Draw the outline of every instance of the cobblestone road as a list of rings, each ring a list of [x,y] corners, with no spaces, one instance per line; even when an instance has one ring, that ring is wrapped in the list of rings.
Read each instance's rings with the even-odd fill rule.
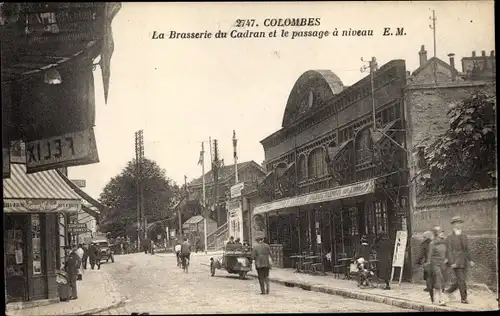
[[[326,294],[306,291],[295,288],[290,288],[271,283],[271,293],[267,295],[260,295],[258,283],[256,279],[241,280],[223,270],[217,270],[215,277],[209,276],[209,268],[201,263],[207,263],[207,257],[193,254],[189,274],[184,273],[177,267],[174,255],[168,254],[151,256],[142,253],[122,256],[117,256],[111,272],[121,295],[127,297],[127,304],[119,308],[101,313],[103,315],[129,314],[133,312],[147,312],[151,314],[208,313],[251,313],[280,312],[284,313],[293,312],[410,312],[407,310],[373,302],[362,301]]]

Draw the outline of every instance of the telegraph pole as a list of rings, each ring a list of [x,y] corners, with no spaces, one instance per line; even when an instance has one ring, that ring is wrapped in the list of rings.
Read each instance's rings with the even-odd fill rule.
[[[142,171],[143,160],[144,154],[144,147],[143,130],[138,130],[140,131],[135,132],[135,143],[136,165],[136,175],[137,197],[137,229],[138,237],[137,236],[138,249],[141,245],[141,240],[142,218],[144,217],[143,210],[144,205],[143,204]],[[144,236],[146,237],[146,232]]]
[[[376,121],[376,106],[375,101],[374,80],[374,74],[377,69],[378,69],[378,65],[375,57],[371,57],[373,58],[367,63],[370,65],[361,67],[360,72],[365,72],[368,68],[370,72],[371,93],[372,105],[372,110],[373,130],[375,131],[377,130]],[[365,62],[362,57],[360,61]]]
[[[181,236],[182,230],[182,220],[181,209],[182,208],[178,207],[178,211],[179,225],[179,236]],[[184,194],[185,192],[186,199],[187,201],[187,194],[188,190],[187,185],[187,177],[185,174],[184,178],[185,190]]]
[[[207,229],[207,221],[208,211],[206,205],[206,199],[205,182],[205,178],[204,157],[204,142],[202,142],[201,156],[202,176],[202,206],[204,221],[204,243],[205,253],[207,253],[207,238],[208,234]]]
[[[436,58],[437,53],[436,52],[436,24],[437,18],[435,14],[435,10],[432,10],[432,17],[429,17],[433,24],[428,26],[433,30],[433,47],[434,57]],[[434,62],[433,68],[434,82],[437,83],[437,67],[435,63]]]

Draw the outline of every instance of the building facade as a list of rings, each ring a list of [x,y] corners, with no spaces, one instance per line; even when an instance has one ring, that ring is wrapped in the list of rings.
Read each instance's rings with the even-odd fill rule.
[[[405,114],[407,126],[406,135],[410,178],[414,180],[409,182],[409,202],[412,226],[411,239],[412,258],[416,256],[424,232],[438,225],[450,233],[451,229],[449,222],[453,216],[461,216],[466,222],[464,230],[470,237],[469,246],[477,265],[471,270],[470,275],[473,282],[484,283],[493,288],[497,288],[497,281],[495,263],[497,233],[497,199],[496,189],[466,192],[447,195],[435,195],[424,192],[417,181],[420,175],[427,167],[423,162],[426,148],[450,128],[450,119],[447,114],[450,105],[459,102],[476,90],[495,84],[496,78],[496,63],[494,50],[487,56],[484,50],[479,57],[473,51],[471,56],[462,58],[462,72],[455,68],[455,54],[449,54],[449,63],[436,58],[427,59],[427,53],[423,45],[419,53],[420,65],[408,78],[408,83],[405,89]],[[415,265],[412,273],[414,281],[422,278],[422,274]]]
[[[393,60],[374,72],[374,98],[372,98],[370,75],[349,87],[344,87],[340,79],[329,70],[307,71],[297,81],[291,91],[284,113],[282,128],[262,141],[265,153],[266,178],[259,186],[259,196],[266,202],[253,208],[252,221],[253,231],[264,231],[270,243],[282,249],[284,267],[291,267],[290,256],[294,254],[315,253],[322,257],[331,252],[333,260],[324,264],[332,266],[341,255],[353,255],[362,234],[367,235],[372,244],[382,232],[387,232],[393,240],[398,230],[406,230],[408,223],[407,161],[405,148],[404,88],[406,84],[406,69],[404,60]],[[373,128],[373,100],[375,104],[376,129]]]

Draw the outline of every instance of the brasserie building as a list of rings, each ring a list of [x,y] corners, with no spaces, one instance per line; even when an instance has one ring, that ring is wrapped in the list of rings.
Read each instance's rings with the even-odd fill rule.
[[[259,186],[259,194],[265,202],[253,208],[252,221],[253,230],[264,231],[271,246],[281,249],[284,267],[291,267],[292,261],[289,257],[295,254],[316,254],[322,258],[330,252],[332,260],[323,260],[327,271],[340,257],[353,255],[361,235],[366,235],[372,244],[380,233],[385,231],[393,241],[397,230],[408,229],[407,181],[408,176],[405,146],[405,127],[403,94],[406,81],[405,60],[392,60],[375,71],[373,77],[373,96],[370,75],[348,87],[343,85],[339,77],[329,70],[310,70],[300,76],[291,91],[285,109],[281,129],[261,141],[265,152],[265,167],[268,175]],[[373,123],[373,108],[375,108],[376,128]]]

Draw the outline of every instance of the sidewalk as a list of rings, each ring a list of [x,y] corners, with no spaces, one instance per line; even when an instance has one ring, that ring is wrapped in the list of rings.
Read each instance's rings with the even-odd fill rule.
[[[331,275],[323,276],[317,276],[300,273],[294,273],[292,269],[283,269],[273,268],[270,272],[270,281],[276,283],[287,286],[301,287],[302,289],[347,297],[361,300],[370,301],[421,311],[481,311],[498,310],[498,304],[495,294],[482,290],[474,290],[468,289],[468,297],[470,304],[461,304],[458,291],[454,294],[455,299],[444,306],[431,305],[428,293],[423,291],[424,286],[416,284],[402,283],[401,287],[396,283],[391,285],[391,290],[384,290],[380,288],[364,289],[358,288],[355,281],[336,279]],[[254,269],[247,274],[253,277],[257,277],[257,273]]]
[[[85,270],[82,281],[77,281],[78,299],[65,302],[60,302],[48,305],[24,309],[9,311],[6,312],[7,315],[18,316],[55,315],[92,315],[111,308],[115,308],[121,306],[125,301],[117,291],[115,284],[109,273],[105,271],[107,267],[103,265],[100,270]],[[7,305],[7,310],[9,309]]]

